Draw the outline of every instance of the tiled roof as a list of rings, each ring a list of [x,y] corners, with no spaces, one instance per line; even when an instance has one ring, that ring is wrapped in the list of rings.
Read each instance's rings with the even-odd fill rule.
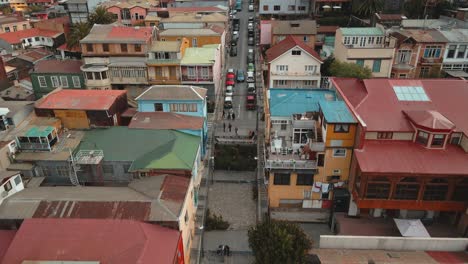
[[[35,69],[34,72],[37,73],[81,73],[81,69],[80,68],[82,64],[82,61],[76,60],[41,60],[35,65]]]
[[[272,88],[268,90],[269,94],[269,103],[271,116],[285,117],[289,117],[293,114],[309,112],[319,112],[319,101],[335,101],[335,93],[332,91],[320,89],[280,89]]]
[[[133,117],[129,125],[129,128],[154,129],[172,129],[176,130],[181,129],[195,130],[199,130],[203,128],[204,119],[201,117],[185,115],[171,112],[137,112]]]
[[[61,32],[41,29],[35,28],[30,28],[32,29],[28,29],[15,32],[11,32],[0,34],[0,39],[2,39],[10,44],[18,44],[22,42],[22,39],[37,37],[45,37],[54,38],[64,33]]]
[[[319,102],[320,108],[324,116],[327,123],[357,123],[351,112],[343,101],[321,101]]]
[[[372,141],[365,141],[363,149],[356,149],[354,152],[362,172],[395,173],[400,173],[405,175],[410,174],[451,175],[468,175],[468,158],[466,153],[459,147],[448,144],[446,148],[438,150],[427,149],[411,141],[380,141],[374,140]]]
[[[95,24],[88,35],[79,42],[82,43],[138,43],[143,44],[150,40],[152,36],[153,28],[151,27],[132,27],[120,26],[116,24],[104,25]]]
[[[43,109],[64,109],[87,110],[108,110],[115,102],[119,97],[126,96],[126,90],[85,90],[65,89],[50,93],[36,102],[36,108]]]
[[[207,47],[190,47],[185,49],[185,52],[183,57],[181,61],[181,65],[197,65],[206,64],[211,65],[215,63],[216,53],[217,48]]]
[[[136,100],[204,100],[207,93],[207,89],[199,87],[194,86],[178,85],[153,85],[145,90],[142,94],[137,97]]]
[[[278,43],[266,51],[266,57],[268,62],[271,62],[291,49],[297,46],[308,53],[317,60],[321,62],[322,61],[320,57],[315,50],[308,46],[302,41],[296,37],[289,35],[283,40]]]
[[[276,20],[272,22],[273,27],[272,34],[277,35],[315,35],[317,32],[317,25],[315,20]],[[294,24],[299,26],[291,26]]]
[[[335,33],[336,31],[339,27],[337,26],[326,26],[320,25],[317,30],[318,33]]]
[[[152,224],[129,220],[99,219],[26,219],[21,225],[9,247],[2,262],[6,264],[22,263],[27,260],[46,260],[50,261],[71,260],[78,262],[92,260],[103,264],[108,263],[122,264],[131,263],[149,264],[154,263],[172,263],[177,254],[178,243],[181,235],[179,231]]]
[[[334,78],[333,81],[337,89],[346,101],[348,101],[353,109],[351,109],[367,127],[367,131],[391,131],[412,132],[414,129],[405,115],[403,111],[420,111],[429,110],[436,111],[452,122],[456,126],[455,130],[463,132],[468,136],[468,119],[465,117],[468,112],[468,104],[466,104],[466,98],[468,98],[468,82],[463,80],[449,79],[422,79],[418,80],[400,79],[369,79],[359,82],[354,79],[338,78]],[[422,87],[429,100],[427,101],[399,101],[394,90],[393,86],[413,86]]]
[[[361,27],[357,28],[340,28],[337,30],[341,30],[343,36],[379,36],[384,35],[384,33],[381,28],[375,27]]]

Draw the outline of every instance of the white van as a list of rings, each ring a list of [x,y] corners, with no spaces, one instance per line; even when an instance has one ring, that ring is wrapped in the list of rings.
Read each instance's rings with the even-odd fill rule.
[[[232,97],[233,95],[233,86],[228,86],[226,87],[226,91],[225,93],[226,97]]]
[[[254,72],[247,72],[247,76],[246,81],[251,83],[254,82],[255,82]]]

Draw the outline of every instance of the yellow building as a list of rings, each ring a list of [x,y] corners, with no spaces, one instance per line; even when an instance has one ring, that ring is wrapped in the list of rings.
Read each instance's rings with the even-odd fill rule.
[[[181,75],[180,64],[185,52],[185,49],[189,46],[189,42],[185,37],[180,41],[158,41],[152,44],[148,53],[148,57],[146,62],[148,71],[148,81],[152,84],[181,84]]]
[[[208,28],[198,28],[194,29],[178,28],[168,29],[163,31],[159,33],[159,41],[180,41],[185,37],[189,42],[189,47],[201,47],[206,45],[215,44],[222,44],[224,47],[224,38],[225,34],[224,32],[224,28],[217,26],[212,26]]]
[[[30,29],[31,27],[30,22],[22,17],[21,16],[13,15],[0,15],[0,34],[2,33],[15,32],[23,30]]]
[[[288,220],[286,212],[291,210],[305,212],[306,219],[295,220],[302,221],[327,221],[335,189],[345,190],[349,172],[356,131],[356,121],[343,101],[336,101],[334,92],[326,90],[300,89],[269,89],[268,94],[268,112],[267,122],[270,138],[265,165],[268,178],[268,191],[270,211],[275,218],[275,212],[282,212],[279,218]]]

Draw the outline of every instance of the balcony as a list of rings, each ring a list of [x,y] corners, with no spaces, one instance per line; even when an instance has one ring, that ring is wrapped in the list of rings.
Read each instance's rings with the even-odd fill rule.
[[[313,118],[312,113],[308,113],[304,114],[293,114],[292,119],[292,126],[295,128],[310,128],[310,129],[315,127],[315,122],[316,122]]]
[[[270,71],[271,76],[272,75],[279,76],[320,76],[320,74],[319,72],[305,71],[300,72],[282,71]]]
[[[154,76],[150,76],[148,80],[151,84],[180,84],[180,80],[176,77]]]
[[[289,160],[266,160],[265,167],[265,168],[270,169],[278,169],[297,170],[295,169],[302,170],[306,169],[311,170],[316,170],[317,168],[317,162],[314,160],[298,160],[293,159]]]
[[[431,64],[442,63],[442,59],[441,57],[437,58],[426,58],[422,57],[421,59],[421,63]]]
[[[201,82],[199,83],[213,82],[213,75],[211,74],[208,76],[198,76],[186,75],[182,75],[182,81],[185,82]]]

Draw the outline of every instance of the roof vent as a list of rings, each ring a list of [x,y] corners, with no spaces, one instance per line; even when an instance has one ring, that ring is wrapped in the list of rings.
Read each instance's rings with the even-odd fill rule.
[[[298,23],[291,23],[290,26],[293,27],[300,27],[300,24]]]

